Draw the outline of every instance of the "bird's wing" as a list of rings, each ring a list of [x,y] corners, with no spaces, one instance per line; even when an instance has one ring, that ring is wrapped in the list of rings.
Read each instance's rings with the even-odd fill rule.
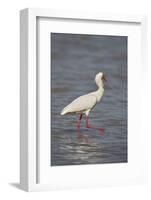
[[[73,101],[67,106],[62,110],[61,114],[63,115],[67,113],[78,112],[85,111],[89,109],[92,109],[96,103],[97,101],[97,100],[96,96],[95,96],[91,94],[86,94],[88,95],[84,95],[79,97]]]

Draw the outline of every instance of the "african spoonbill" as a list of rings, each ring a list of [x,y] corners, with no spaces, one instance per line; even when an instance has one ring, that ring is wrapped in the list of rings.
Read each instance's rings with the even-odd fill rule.
[[[90,128],[95,129],[101,132],[99,133],[103,133],[104,131],[104,129],[103,128],[99,128],[89,124],[88,121],[89,112],[93,109],[97,102],[98,103],[100,101],[104,93],[104,81],[106,81],[106,77],[103,72],[99,72],[95,77],[95,82],[98,88],[96,91],[89,93],[85,95],[83,95],[77,98],[68,105],[61,111],[61,115],[70,114],[74,113],[79,114],[79,118],[77,122],[77,128],[78,138],[80,138],[80,126],[83,113],[84,114],[86,115],[86,128]]]

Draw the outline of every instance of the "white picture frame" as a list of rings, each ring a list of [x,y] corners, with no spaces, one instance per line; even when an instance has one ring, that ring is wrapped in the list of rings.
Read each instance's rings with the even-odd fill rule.
[[[81,12],[63,11],[57,11],[46,9],[36,9],[30,8],[26,9],[20,11],[20,182],[21,188],[27,191],[32,191],[47,190],[68,188],[81,187],[105,186],[108,185],[124,185],[138,183],[142,183],[146,182],[146,178],[147,176],[146,171],[145,142],[145,133],[142,134],[140,138],[142,147],[143,164],[139,167],[139,173],[133,175],[135,176],[130,175],[127,179],[125,178],[122,179],[113,177],[111,181],[108,177],[102,182],[96,180],[96,184],[92,182],[87,184],[87,180],[81,184],[73,184],[71,180],[71,182],[67,181],[63,183],[58,184],[49,183],[41,183],[37,178],[41,172],[39,169],[39,161],[38,157],[39,155],[38,134],[37,136],[39,119],[38,116],[38,84],[39,86],[37,75],[38,75],[37,68],[37,64],[38,60],[37,55],[37,20],[39,17],[48,19],[55,18],[63,20],[68,19],[72,22],[72,20],[76,20],[95,22],[100,22],[100,21],[112,23],[125,23],[130,26],[133,26],[133,24],[139,24],[141,37],[140,43],[141,49],[141,64],[140,62],[141,69],[141,73],[145,74],[146,66],[147,43],[146,30],[147,25],[146,17],[141,15],[137,16],[133,15],[131,16],[94,13]],[[97,170],[97,166],[90,166],[95,170]],[[120,165],[118,169],[120,172]],[[142,88],[143,86],[143,80],[142,82]],[[142,124],[143,127],[143,121]]]

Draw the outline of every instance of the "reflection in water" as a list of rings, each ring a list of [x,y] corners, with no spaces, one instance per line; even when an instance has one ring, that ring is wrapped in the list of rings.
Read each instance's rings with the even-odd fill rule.
[[[105,163],[112,163],[127,162],[127,37],[101,36],[65,34],[56,34],[54,32],[51,36],[51,69],[52,73],[51,88],[52,95],[51,96],[51,166],[62,165],[90,164]],[[85,128],[85,120],[83,116],[81,127],[81,134],[86,136],[90,139],[86,140],[83,138],[79,141],[76,134],[76,125],[77,115],[72,115],[60,116],[60,112],[66,105],[79,96],[87,93],[96,90],[96,86],[94,82],[95,74],[100,71],[104,71],[107,76],[108,81],[105,87],[105,93],[101,101],[93,110],[90,115],[90,123],[104,128],[106,132],[102,135],[100,135],[97,130],[87,129]]]

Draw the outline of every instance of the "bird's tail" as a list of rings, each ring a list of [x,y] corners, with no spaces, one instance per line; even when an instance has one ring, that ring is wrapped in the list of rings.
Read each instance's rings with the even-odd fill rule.
[[[63,109],[60,114],[60,115],[64,115],[68,113],[69,113],[70,108],[69,110],[70,106],[69,105],[64,108]]]
[[[61,115],[65,115],[66,113],[67,112],[63,110],[65,109],[63,109],[60,114]]]

